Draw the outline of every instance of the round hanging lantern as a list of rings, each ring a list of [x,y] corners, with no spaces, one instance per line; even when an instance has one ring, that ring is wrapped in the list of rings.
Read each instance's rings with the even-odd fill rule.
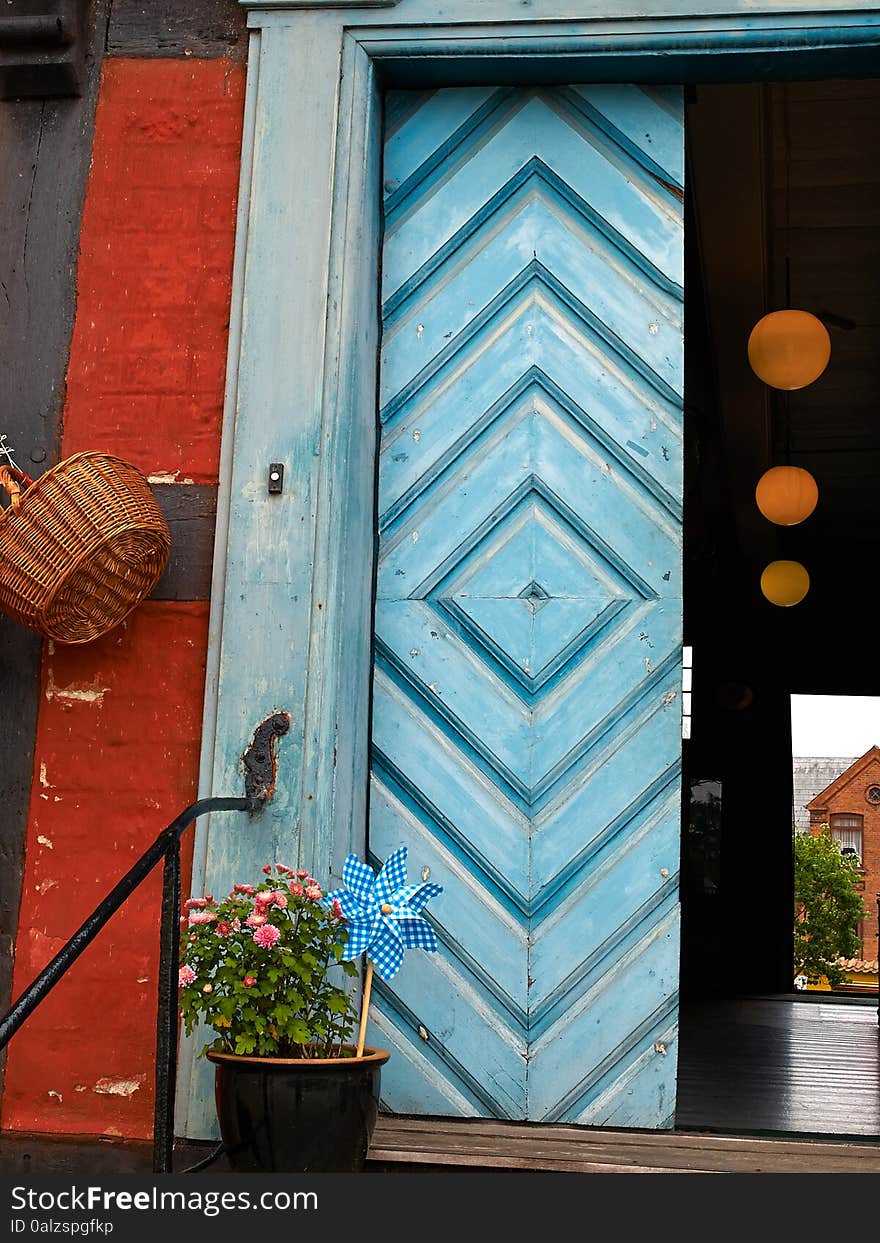
[[[809,575],[804,566],[799,562],[787,560],[777,560],[768,564],[762,574],[760,584],[762,593],[769,602],[780,607],[791,607],[801,602],[808,593],[810,585]]]
[[[750,365],[759,379],[774,388],[788,391],[800,389],[815,381],[827,367],[831,353],[831,341],[825,325],[816,316],[801,310],[788,309],[770,313],[759,320],[751,332],[748,343],[748,354]]]
[[[811,515],[818,503],[818,487],[812,474],[803,468],[791,466],[778,466],[770,469],[763,474],[757,485],[755,494],[757,506],[765,518],[776,525],[791,526],[800,523]]]

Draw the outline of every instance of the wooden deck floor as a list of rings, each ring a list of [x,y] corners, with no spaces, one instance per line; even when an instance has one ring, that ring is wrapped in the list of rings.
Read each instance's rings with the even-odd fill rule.
[[[682,1009],[676,1127],[735,1132],[880,1137],[880,1033],[875,1005],[782,998],[709,1003]]]
[[[674,1132],[670,1133],[596,1130],[573,1127],[452,1119],[417,1119],[380,1117],[369,1153],[373,1169],[464,1169],[592,1173],[880,1173],[880,1143],[820,1142]]]

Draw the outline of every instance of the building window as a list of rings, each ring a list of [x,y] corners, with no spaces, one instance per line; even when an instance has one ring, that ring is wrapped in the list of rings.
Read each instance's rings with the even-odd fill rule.
[[[862,839],[863,817],[855,814],[833,814],[830,818],[830,825],[832,838],[839,843],[843,854],[855,854],[861,862],[862,858]]]

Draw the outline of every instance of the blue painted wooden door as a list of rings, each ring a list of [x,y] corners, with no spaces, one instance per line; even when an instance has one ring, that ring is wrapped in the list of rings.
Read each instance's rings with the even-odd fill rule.
[[[430,910],[443,945],[438,955],[411,953],[391,986],[377,986],[374,1037],[395,1051],[383,1077],[383,1096],[395,1110],[643,1127],[671,1126],[675,1100],[677,1007],[680,736],[683,123],[680,91],[604,85],[539,90],[478,88],[390,94],[386,114],[379,527],[369,843],[375,861],[407,842],[413,879],[429,874],[446,888]]]

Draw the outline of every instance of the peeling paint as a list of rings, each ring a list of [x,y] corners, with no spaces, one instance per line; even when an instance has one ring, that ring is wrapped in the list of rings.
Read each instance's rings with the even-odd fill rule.
[[[44,835],[38,835],[37,840],[38,844],[42,845],[50,849],[54,849],[53,843],[49,838]]]
[[[53,668],[50,666],[47,673],[47,680],[45,696],[48,702],[55,699],[102,704],[105,695],[111,688],[99,685],[96,678],[91,684],[60,687],[55,684]]]
[[[118,1096],[129,1098],[142,1086],[142,1078],[116,1079],[106,1077],[98,1080],[92,1089],[96,1094]]]
[[[47,766],[45,762],[40,762],[39,779],[41,785],[44,789],[55,788],[48,782],[47,775]]]
[[[54,1089],[50,1089],[47,1094],[51,1098],[58,1099],[59,1103],[63,1103],[63,1097],[61,1093]]]
[[[41,895],[45,895],[52,887],[57,887],[58,883],[56,880],[47,878],[38,885],[35,886],[35,890]]]
[[[151,484],[194,484],[194,479],[188,476],[180,478],[180,470],[176,470],[172,472],[161,472],[148,475],[146,480]]]

